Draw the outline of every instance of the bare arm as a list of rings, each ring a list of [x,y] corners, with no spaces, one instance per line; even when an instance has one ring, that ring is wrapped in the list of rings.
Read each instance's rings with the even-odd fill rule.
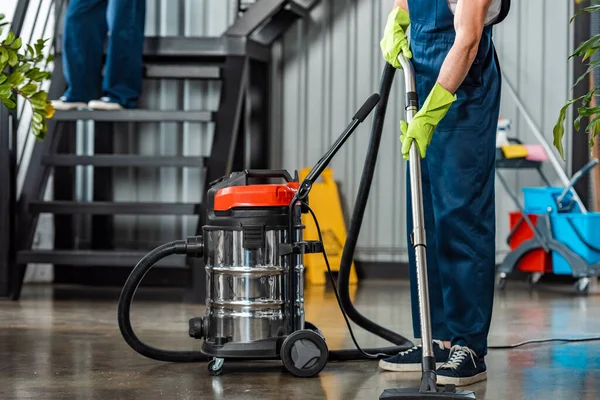
[[[401,7],[406,11],[408,12],[408,7],[407,0],[394,0],[394,8],[397,7]]]
[[[475,59],[481,38],[488,9],[492,0],[458,0],[454,20],[456,35],[455,41],[442,66],[437,81],[440,85],[450,92],[455,93],[464,80]],[[396,0],[397,4],[404,0]]]

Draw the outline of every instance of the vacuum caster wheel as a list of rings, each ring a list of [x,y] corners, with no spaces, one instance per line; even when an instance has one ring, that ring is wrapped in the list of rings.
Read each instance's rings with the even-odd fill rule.
[[[214,376],[218,376],[222,374],[223,372],[224,359],[222,358],[213,358],[208,364],[208,371]]]
[[[280,356],[286,370],[298,377],[312,377],[318,375],[326,365],[328,360],[328,349],[324,339],[321,335],[311,330],[302,330],[291,333],[282,344]]]
[[[574,287],[576,293],[580,295],[588,295],[590,287],[590,278],[586,277],[582,277],[584,278],[580,278],[575,282]]]
[[[505,289],[506,285],[506,273],[497,273],[496,276],[496,288],[501,291],[502,291]]]
[[[320,329],[310,322],[306,321],[304,323],[304,328],[311,331],[315,332],[324,337],[323,333],[320,330]]]

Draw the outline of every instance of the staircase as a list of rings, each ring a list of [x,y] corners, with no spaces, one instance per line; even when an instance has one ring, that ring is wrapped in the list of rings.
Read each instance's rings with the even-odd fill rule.
[[[256,2],[238,1],[238,18],[221,37],[147,37],[144,52],[144,79],[149,80],[195,80],[220,82],[220,98],[217,110],[156,110],[140,109],[117,111],[58,111],[50,121],[46,140],[35,142],[19,198],[10,189],[0,197],[0,282],[0,297],[19,298],[27,263],[44,263],[74,267],[118,267],[131,268],[158,243],[148,243],[146,248],[116,248],[112,242],[114,215],[196,216],[198,220],[196,230],[187,235],[199,234],[203,222],[203,203],[147,202],[116,202],[113,197],[112,169],[118,167],[142,168],[199,168],[203,177],[199,195],[202,199],[209,183],[235,170],[268,168],[269,142],[269,89],[270,47],[299,19],[307,18],[311,9],[319,1],[281,0],[261,0]],[[214,134],[210,153],[203,157],[179,156],[152,156],[129,154],[114,154],[115,125],[125,122],[156,123],[166,122],[214,124]],[[0,155],[8,154],[8,166],[0,165],[0,186],[14,188],[15,150],[10,139],[19,116],[3,111],[0,117],[0,149]],[[160,267],[184,269],[189,276],[191,299],[203,302],[205,287],[202,259],[171,258],[161,263]],[[54,214],[55,230],[54,250],[33,250],[32,245],[38,218],[41,213]],[[93,201],[76,201],[74,194],[74,169],[81,166],[94,168]],[[77,144],[76,121],[88,121],[99,134],[94,135],[94,153],[87,155],[73,154]],[[78,246],[74,240],[74,217],[91,214],[92,236],[89,248]],[[49,91],[49,98],[58,98],[66,88],[59,57],[56,53],[54,71]],[[28,1],[20,0],[13,24],[13,31],[18,34],[24,17],[29,12]],[[53,200],[44,200],[44,194],[52,171],[54,195]],[[56,0],[58,20],[62,20],[61,1]],[[59,35],[54,38],[54,49],[61,49]]]

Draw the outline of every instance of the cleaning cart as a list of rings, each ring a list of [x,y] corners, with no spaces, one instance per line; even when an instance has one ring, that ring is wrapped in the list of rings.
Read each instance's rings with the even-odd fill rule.
[[[600,212],[588,212],[574,188],[576,182],[598,165],[599,160],[595,159],[589,162],[561,187],[552,186],[543,171],[542,166],[546,159],[551,161],[564,183],[566,176],[553,155],[540,133],[538,137],[543,146],[534,148],[538,156],[529,157],[528,148],[517,139],[504,137],[505,143],[499,143],[496,159],[496,173],[502,185],[519,210],[509,214],[511,230],[507,238],[511,250],[498,268],[496,283],[498,289],[505,289],[506,277],[516,270],[529,273],[529,282],[534,284],[545,274],[570,275],[577,279],[573,288],[580,294],[588,294],[591,277],[598,276],[600,269]],[[546,186],[522,188],[524,203],[520,202],[516,194],[510,187],[501,172],[503,170],[532,170],[538,172]],[[506,133],[499,129],[499,137]],[[545,153],[540,157],[540,150]]]

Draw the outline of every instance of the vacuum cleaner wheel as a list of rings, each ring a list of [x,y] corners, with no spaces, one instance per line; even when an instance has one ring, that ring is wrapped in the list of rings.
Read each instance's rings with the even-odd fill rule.
[[[281,348],[280,356],[286,370],[298,377],[312,377],[319,374],[327,363],[328,357],[328,349],[323,337],[317,333],[311,330],[302,330],[291,333],[285,340]]]
[[[310,322],[306,321],[304,323],[304,327],[306,330],[310,330],[315,332],[324,337],[324,336],[320,329],[316,326]]]

